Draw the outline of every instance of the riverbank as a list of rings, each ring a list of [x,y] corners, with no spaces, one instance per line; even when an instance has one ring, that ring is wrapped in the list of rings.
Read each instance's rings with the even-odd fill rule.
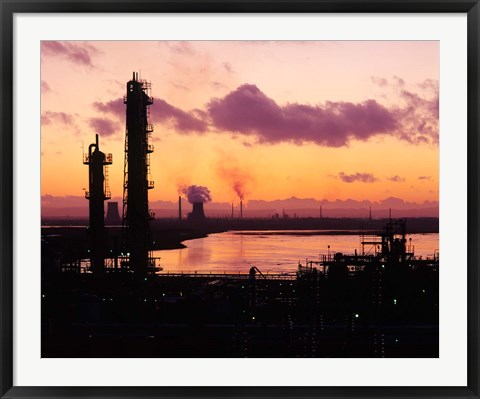
[[[389,219],[336,218],[286,218],[255,218],[247,219],[215,218],[208,218],[201,222],[193,223],[185,219],[154,219],[151,223],[152,231],[161,230],[193,230],[203,232],[206,234],[211,233],[232,230],[315,230],[319,231],[324,230],[330,230],[339,235],[338,231],[342,231],[349,235],[353,231],[382,231]],[[408,233],[439,233],[439,218],[434,218],[424,217],[422,218],[409,218],[405,219]],[[53,227],[87,227],[89,223],[88,219],[42,219],[42,227],[46,228]]]
[[[205,237],[210,234],[231,231],[242,231],[242,234],[258,234],[263,231],[269,231],[273,234],[318,235],[343,235],[376,234],[382,232],[387,220],[383,219],[370,220],[366,219],[340,218],[283,218],[279,219],[207,219],[201,223],[192,223],[186,220],[170,219],[160,219],[151,221],[152,250],[179,249],[185,247],[184,241]],[[87,257],[90,244],[87,232],[88,221],[82,220],[43,220],[41,230],[42,236],[52,250],[62,252],[67,259],[75,259]],[[408,234],[438,233],[439,222],[437,218],[410,218],[405,221]],[[107,247],[109,251],[116,252],[120,251],[121,245],[121,226],[108,226],[107,231]]]

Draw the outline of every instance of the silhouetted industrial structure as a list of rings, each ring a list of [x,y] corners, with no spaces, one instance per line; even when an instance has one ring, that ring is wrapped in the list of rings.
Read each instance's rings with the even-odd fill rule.
[[[202,202],[196,202],[192,204],[192,212],[188,213],[188,219],[189,221],[198,223],[199,222],[203,222],[205,219],[205,215],[204,211],[203,204]]]
[[[90,223],[88,241],[83,230],[66,228],[60,233],[48,234],[42,230],[42,357],[279,357],[439,357],[439,283],[439,252],[425,258],[415,256],[411,240],[407,241],[406,219],[392,220],[390,208],[388,223],[379,231],[378,220],[373,220],[370,206],[369,230],[360,235],[361,251],[348,254],[328,251],[288,272],[262,273],[258,267],[250,264],[248,273],[183,272],[149,273],[162,271],[151,255],[154,236],[157,243],[179,245],[186,239],[200,238],[209,232],[226,231],[225,226],[233,226],[233,231],[250,226],[271,228],[285,234],[293,219],[297,227],[310,223],[318,230],[318,219],[295,220],[282,209],[283,219],[277,214],[269,220],[243,220],[243,202],[240,197],[239,220],[230,220],[206,220],[203,203],[211,200],[209,190],[202,186],[189,186],[187,197],[193,207],[188,216],[191,226],[180,228],[185,223],[172,220],[169,228],[162,220],[163,234],[154,223],[152,236],[150,221],[154,217],[148,206],[148,192],[154,185],[150,178],[150,154],[154,151],[150,142],[153,126],[149,123],[150,85],[135,73],[127,84],[126,117],[122,229],[112,228],[107,241],[104,217],[104,201],[110,198],[107,166],[112,164],[112,156],[100,151],[98,133],[82,162],[89,167],[89,185],[85,195],[89,202]],[[357,225],[365,220],[324,219],[320,205],[321,228]],[[109,202],[106,221],[119,219],[117,202]],[[181,196],[179,196],[178,215],[182,220]],[[117,242],[121,236],[122,250],[118,250]],[[175,237],[169,244],[164,239]]]
[[[182,200],[180,195],[178,198],[178,216],[179,220],[182,220]]]
[[[153,125],[149,123],[149,106],[153,104],[153,99],[150,95],[151,84],[139,79],[138,74],[134,72],[132,79],[127,84],[127,93],[123,100],[126,105],[126,122],[125,145],[123,198],[122,240],[123,252],[129,255],[128,265],[140,277],[146,274],[149,264],[149,250],[151,243],[151,238],[149,221],[153,218],[153,213],[149,210],[148,201],[148,190],[154,188],[154,182],[150,180],[150,155],[153,151],[153,146],[149,142],[153,129]]]
[[[74,263],[62,266],[63,273],[53,274],[42,287],[42,357],[210,357],[323,357],[360,358],[370,357],[415,358],[439,356],[438,304],[439,255],[437,251],[431,256],[417,257],[406,235],[406,220],[399,219],[387,222],[383,230],[360,235],[361,251],[348,254],[331,251],[300,264],[296,272],[261,272],[257,266],[251,264],[243,273],[205,272],[184,273],[172,271],[150,275],[140,290],[130,273],[118,273],[114,265],[99,285],[88,269]],[[50,240],[49,249],[64,248]],[[202,206],[194,206],[198,213]]]
[[[115,225],[121,225],[122,221],[119,214],[118,202],[108,202],[107,205],[107,214],[105,220],[106,225],[112,226]]]
[[[89,227],[88,232],[90,239],[90,254],[92,271],[97,272],[103,272],[104,268],[106,232],[104,222],[104,201],[111,198],[110,191],[108,187],[108,172],[107,165],[112,165],[112,154],[105,155],[99,148],[99,142],[97,133],[95,143],[89,144],[88,154],[83,154],[83,163],[89,166],[89,187],[84,196],[89,200]]]

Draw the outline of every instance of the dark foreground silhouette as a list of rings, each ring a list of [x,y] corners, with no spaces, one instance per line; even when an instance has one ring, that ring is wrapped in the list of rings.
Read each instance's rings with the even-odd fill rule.
[[[407,251],[401,235],[397,238],[386,229],[381,238],[381,250],[374,255],[334,254],[320,262],[301,265],[295,275],[263,275],[255,267],[240,275],[174,275],[158,274],[139,279],[132,271],[122,269],[110,270],[102,274],[81,273],[75,267],[64,271],[54,266],[58,260],[58,248],[44,243],[42,254],[42,357],[438,357],[439,350],[438,311],[438,259],[418,259]]]

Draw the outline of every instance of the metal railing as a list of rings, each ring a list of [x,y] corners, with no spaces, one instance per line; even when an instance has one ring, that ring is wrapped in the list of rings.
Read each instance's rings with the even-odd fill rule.
[[[249,280],[251,277],[249,273],[190,273],[176,272],[172,273],[167,271],[167,272],[158,273],[157,275],[163,277],[175,277],[198,278],[228,279]],[[296,280],[296,275],[288,274],[264,274],[264,280],[287,280],[289,281]]]

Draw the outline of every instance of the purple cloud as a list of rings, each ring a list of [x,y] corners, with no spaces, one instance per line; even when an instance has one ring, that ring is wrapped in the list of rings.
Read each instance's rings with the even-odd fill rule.
[[[419,175],[418,180],[423,181],[429,181],[431,180],[431,176],[420,176]]]
[[[368,173],[358,173],[358,172],[354,174],[348,175],[341,171],[338,175],[340,179],[344,182],[348,183],[359,182],[368,183],[372,183],[379,180],[372,174]]]
[[[397,128],[397,123],[390,111],[372,99],[359,104],[347,102],[328,102],[323,106],[314,106],[294,103],[281,106],[258,89],[256,85],[244,84],[221,99],[213,99],[207,106],[208,112],[216,129],[254,135],[263,143],[275,143],[287,141],[298,143],[310,142],[331,147],[338,147],[348,145],[350,139],[366,140],[372,136],[378,134],[391,132]]]
[[[224,68],[227,72],[231,74],[234,73],[233,67],[232,67],[231,63],[227,62],[225,62],[222,64]]]
[[[96,51],[94,47],[90,45],[86,44],[78,44],[70,42],[64,41],[42,41],[42,54],[62,57],[76,64],[79,64],[90,67],[93,67],[92,60],[92,54]]]
[[[63,112],[45,111],[41,116],[41,122],[42,128],[49,126],[55,126],[59,128],[65,129],[75,134],[79,134],[80,130],[77,124],[77,116],[79,115],[74,115]]]
[[[402,102],[401,106],[393,107],[390,110],[395,120],[399,122],[400,127],[395,134],[401,139],[416,144],[429,143],[438,144],[439,95],[438,80],[428,79],[414,86],[421,89],[418,93],[406,89],[406,83],[401,77],[393,76],[391,82],[384,78],[376,77],[371,77],[372,82],[382,87],[389,85],[392,89],[400,98]]]
[[[161,99],[155,99],[155,101],[151,107],[150,106],[152,122],[157,123],[161,123],[168,122],[172,124],[175,129],[182,133],[189,132],[196,132],[201,133],[207,131],[207,123],[202,119],[206,118],[206,114],[200,110],[195,110],[188,112],[182,110],[172,105]],[[104,102],[97,102],[93,103],[93,108],[100,112],[109,114],[121,119],[125,117],[126,107],[122,98],[121,98],[102,103]]]
[[[387,79],[375,76],[371,76],[371,81],[375,84],[381,87],[384,87],[388,85],[388,81]]]
[[[184,41],[174,42],[167,42],[169,41],[165,42],[168,48],[173,52],[177,54],[191,55],[195,54],[195,50],[193,46],[188,42]]]
[[[48,92],[52,90],[51,89],[47,82],[42,80],[41,83],[41,91],[43,94]]]
[[[213,81],[211,84],[211,87],[215,90],[228,89],[228,87],[224,84],[222,83],[217,81]]]
[[[437,80],[429,79],[425,79],[425,80],[417,85],[419,87],[424,90],[430,91],[436,93],[438,93],[438,82]]]
[[[439,113],[439,103],[438,90],[435,94],[434,98],[430,99],[426,99],[422,97],[418,94],[406,90],[402,90],[401,95],[403,99],[407,102],[408,106],[407,110],[412,111],[415,109],[423,111],[428,111],[436,119],[438,119]]]
[[[183,90],[185,91],[189,91],[191,90],[187,87],[183,85],[174,83],[175,82],[171,82],[169,83],[177,89]]]
[[[404,79],[403,79],[399,77],[394,75],[393,78],[394,83],[398,86],[401,87],[402,87],[406,84],[405,83]]]
[[[121,127],[115,122],[108,119],[98,118],[89,118],[89,124],[95,132],[103,136],[112,136],[117,133],[122,132]]]
[[[211,129],[222,132],[236,133],[253,138],[247,142],[272,144],[287,142],[298,144],[309,143],[331,147],[349,146],[351,140],[367,140],[374,136],[387,134],[413,144],[426,143],[438,143],[438,82],[427,80],[422,85],[422,90],[426,90],[431,97],[425,98],[422,93],[416,93],[397,86],[403,105],[388,108],[371,99],[360,103],[344,102],[329,102],[319,105],[292,103],[281,105],[263,93],[255,84],[244,84],[221,98],[213,98],[206,106],[206,110],[197,110],[185,111],[168,103],[162,99],[157,99],[151,107],[152,123],[167,123],[180,133],[203,133]],[[114,115],[120,119],[124,119],[126,109],[122,98],[106,102],[95,102],[92,106],[99,112]],[[213,82],[213,86],[222,86],[217,82]],[[400,82],[401,78],[393,77]]]
[[[62,112],[45,111],[41,116],[41,121],[42,125],[50,125],[56,123],[64,124],[65,125],[74,125],[74,118],[72,115]]]
[[[92,107],[98,111],[104,113],[108,113],[113,115],[119,118],[125,117],[126,107],[123,101],[123,98],[117,98],[119,99],[112,100],[105,103],[99,102],[94,102]]]
[[[392,176],[387,179],[391,181],[394,182],[405,182],[405,178],[403,178],[397,175],[393,176]]]
[[[389,85],[391,83],[386,78],[375,76],[371,76],[371,81],[375,84],[381,87],[385,87]],[[405,84],[405,80],[395,75],[392,76],[393,85],[400,86],[398,87],[403,87]]]
[[[429,143],[429,139],[426,136],[420,135],[416,137],[416,142],[419,143]]]
[[[207,123],[202,119],[205,115],[204,111],[194,110],[189,113],[171,105],[165,101],[157,98],[151,108],[151,112],[152,120],[162,122],[167,121],[171,123],[175,129],[182,133],[187,132],[194,132],[201,133],[207,131]]]
[[[401,138],[413,143],[422,143],[431,142],[437,145],[439,137],[438,129],[439,117],[439,105],[438,88],[433,97],[427,98],[415,93],[405,90],[401,90],[401,96],[405,104],[404,107],[395,110],[396,118],[402,121],[402,125]]]

